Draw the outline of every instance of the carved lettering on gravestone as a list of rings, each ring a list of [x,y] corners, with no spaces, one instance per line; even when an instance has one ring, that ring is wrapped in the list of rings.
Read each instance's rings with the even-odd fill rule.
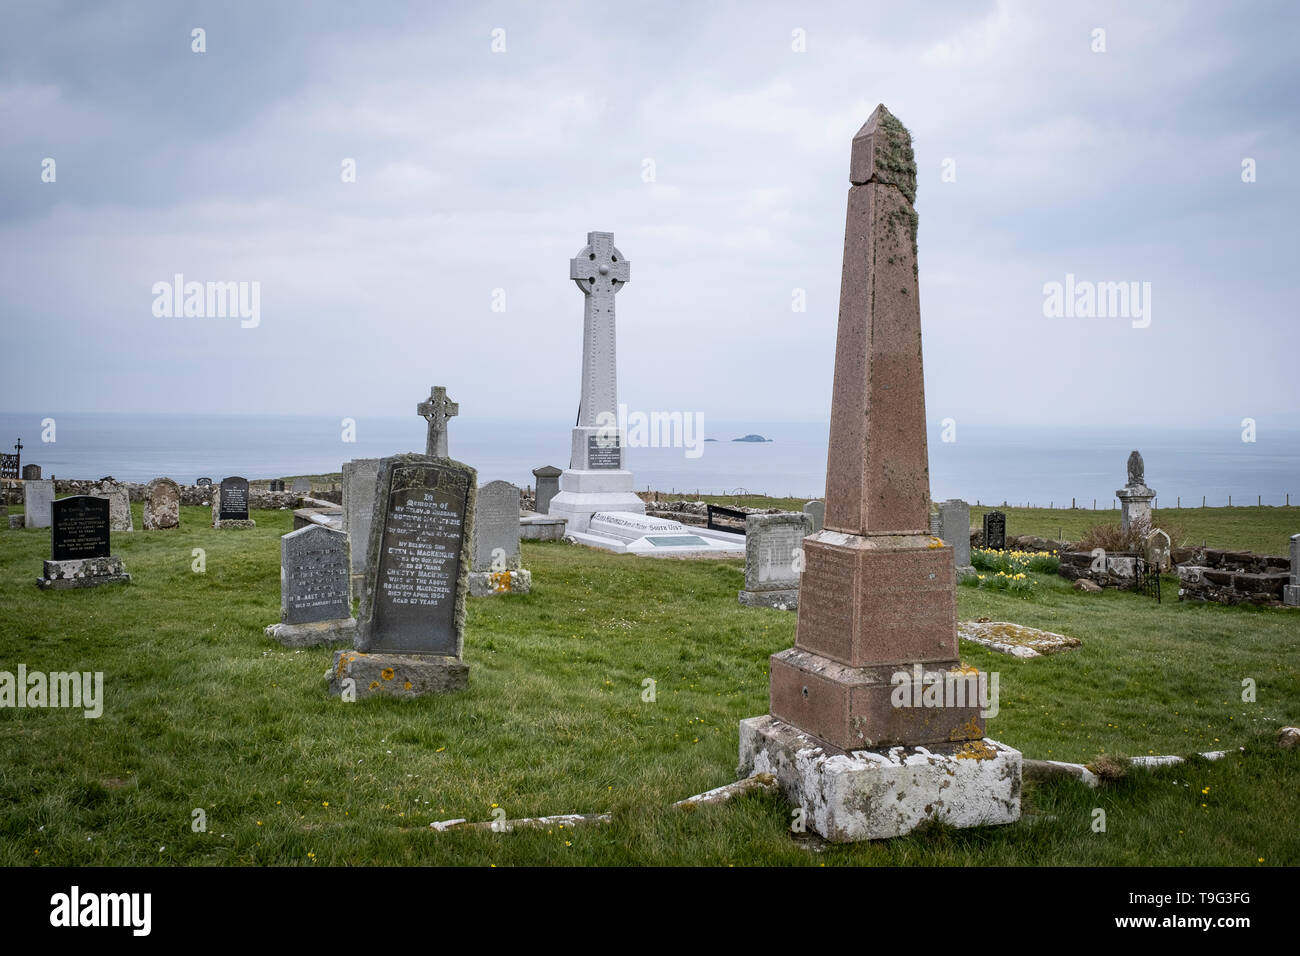
[[[282,536],[282,621],[287,625],[348,618],[351,614],[350,577],[347,536],[343,532],[313,525]]]
[[[588,436],[588,469],[619,469],[621,465],[621,451],[617,437],[606,437],[592,434]]]
[[[801,577],[795,569],[794,552],[802,546],[805,530],[805,524],[782,523],[768,526],[760,530],[757,576],[757,584],[768,584],[779,583],[787,587],[797,587]]]
[[[220,486],[220,503],[219,520],[249,520],[248,490],[249,486],[247,479],[236,476],[224,478]]]
[[[992,550],[1005,550],[1006,544],[1006,519],[1005,514],[999,511],[990,511],[985,514],[983,518],[984,548]]]
[[[82,495],[53,500],[51,507],[52,560],[57,561],[104,557],[110,557],[110,502],[105,498]]]
[[[479,488],[474,523],[474,546],[472,570],[482,572],[520,569],[520,489],[506,481],[493,481]]]
[[[381,489],[383,512],[378,567],[371,571],[376,577],[369,651],[457,655],[456,597],[468,499],[472,485],[472,473],[421,464],[395,464],[389,489]]]
[[[196,485],[200,487],[207,487],[212,485],[212,479],[209,477],[201,477],[196,480]]]

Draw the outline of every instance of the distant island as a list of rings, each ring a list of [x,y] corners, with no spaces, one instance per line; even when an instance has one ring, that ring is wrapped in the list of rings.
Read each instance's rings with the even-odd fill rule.
[[[715,438],[707,438],[703,440],[706,442],[716,442],[719,440]]]
[[[743,437],[733,439],[733,442],[753,442],[757,443],[766,442],[771,442],[772,440],[756,434],[750,434]]]

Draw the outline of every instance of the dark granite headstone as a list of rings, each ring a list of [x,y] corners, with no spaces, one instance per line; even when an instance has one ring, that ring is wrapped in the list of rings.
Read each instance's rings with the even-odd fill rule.
[[[83,495],[54,500],[51,505],[52,560],[57,561],[110,557],[109,499]]]
[[[282,536],[282,624],[297,624],[348,618],[351,614],[350,585],[350,569],[347,534],[317,525],[311,525]]]
[[[1006,544],[1006,515],[999,511],[989,511],[983,517],[983,530],[984,548],[992,550],[1005,550]]]
[[[201,477],[196,480],[196,485],[200,487],[208,487],[212,485],[212,479],[209,477]]]
[[[404,455],[381,459],[358,622],[357,650],[371,652],[461,657],[465,600],[471,554],[471,532],[476,495],[476,470],[456,461],[419,455]]]
[[[224,479],[220,486],[220,520],[249,520],[248,494],[249,484],[244,477],[232,476]]]
[[[41,466],[37,464],[28,464],[21,467],[22,480],[38,480],[42,477],[41,470]]]
[[[602,469],[620,469],[622,464],[620,447],[617,438],[608,438],[594,434],[588,436],[588,468],[593,470]]]

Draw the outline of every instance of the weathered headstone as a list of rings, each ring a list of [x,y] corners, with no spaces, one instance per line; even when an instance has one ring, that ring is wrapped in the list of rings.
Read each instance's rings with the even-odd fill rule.
[[[956,827],[1013,822],[1019,818],[1021,754],[985,737],[979,673],[962,667],[957,649],[954,552],[929,535],[929,482],[916,251],[915,168],[909,132],[881,105],[853,141],[827,472],[825,529],[805,539],[795,647],[771,657],[771,713],[740,723],[740,773],[771,772],[813,830],[835,842],[899,836],[934,818]]]
[[[1002,511],[987,511],[982,519],[983,533],[983,545],[985,549],[1001,551],[1006,549],[1006,516]]]
[[[255,527],[255,520],[251,519],[249,509],[249,482],[244,477],[232,476],[223,479],[213,498],[212,507],[212,527],[222,529]]]
[[[471,597],[530,592],[532,574],[521,565],[520,534],[520,488],[506,481],[495,481],[478,488],[473,534],[474,546],[469,585]]]
[[[170,529],[179,527],[180,505],[181,495],[179,485],[172,479],[165,477],[153,479],[146,487],[143,511],[142,525],[145,530]]]
[[[781,513],[777,514],[751,514],[746,517],[746,547],[745,586],[738,596],[741,605],[791,610],[798,608],[800,575],[803,567],[803,540],[812,530],[812,518],[804,513]]]
[[[89,494],[107,499],[110,503],[110,521],[111,531],[133,532],[133,519],[130,503],[129,492],[126,485],[106,476],[90,488]]]
[[[266,634],[286,646],[303,647],[352,642],[355,628],[351,607],[349,543],[346,533],[317,525],[311,525],[281,537],[281,569],[282,601],[280,622],[266,627]]]
[[[51,526],[51,515],[50,510],[55,494],[54,479],[38,479],[24,483],[23,491],[24,497],[24,528],[42,528]]]
[[[449,457],[448,430],[449,418],[459,415],[459,405],[448,398],[445,386],[432,387],[429,399],[417,405],[417,414],[426,419],[428,423],[426,441],[426,455],[436,457]]]
[[[28,464],[21,467],[22,480],[39,480],[41,477],[41,466],[38,464]]]
[[[1156,495],[1156,491],[1146,486],[1144,475],[1144,462],[1139,452],[1135,449],[1130,455],[1127,464],[1127,482],[1125,487],[1117,490],[1116,494],[1121,504],[1121,528],[1126,531],[1134,522],[1141,522],[1149,525],[1151,520],[1152,502]]]
[[[331,694],[363,696],[383,694],[405,697],[463,689],[467,684],[468,668],[461,658],[476,495],[476,470],[452,459],[418,455],[401,455],[381,459],[358,616],[354,651],[339,651],[326,675]]]
[[[1172,545],[1169,535],[1161,529],[1157,528],[1152,530],[1146,537],[1144,544],[1144,557],[1148,566],[1162,572],[1168,572],[1171,568],[1171,555]]]
[[[559,493],[559,478],[562,473],[560,469],[550,465],[545,465],[533,470],[537,485],[536,489],[534,511],[539,514],[549,514],[550,504],[555,495]]]
[[[559,492],[550,501],[547,514],[566,519],[566,532],[587,532],[593,514],[601,512],[645,514],[644,502],[635,494],[633,473],[626,468],[626,449],[618,429],[617,372],[615,337],[615,296],[630,280],[630,264],[615,245],[612,232],[589,232],[586,245],[570,263],[569,277],[584,294],[584,324],[582,386],[577,421],[571,435],[570,466],[559,477]]]
[[[360,585],[359,576],[366,571],[371,522],[374,511],[376,485],[380,460],[376,458],[358,459],[343,463],[342,468],[343,481],[342,494],[343,524],[350,541],[352,575],[359,577],[353,586],[359,591]]]
[[[939,525],[937,536],[946,544],[953,548],[955,566],[959,577],[974,571],[971,564],[969,504],[961,499],[949,499],[939,504]]]
[[[211,477],[199,477],[196,482],[196,486],[201,487],[210,487],[213,483]]]
[[[295,478],[291,487],[291,492],[302,494],[309,494],[312,488],[310,479],[303,477]]]
[[[43,589],[63,589],[93,587],[108,583],[131,581],[120,559],[112,556],[110,551],[111,503],[105,497],[78,495],[52,501],[50,508],[51,558],[43,563],[43,576],[35,582]]]
[[[809,517],[812,523],[809,533],[817,533],[824,527],[825,506],[825,502],[821,500],[814,500],[806,503],[803,507],[803,513]]]
[[[1285,606],[1300,607],[1300,534],[1291,536],[1289,553],[1290,561],[1290,571],[1289,584],[1283,586],[1283,601]]]

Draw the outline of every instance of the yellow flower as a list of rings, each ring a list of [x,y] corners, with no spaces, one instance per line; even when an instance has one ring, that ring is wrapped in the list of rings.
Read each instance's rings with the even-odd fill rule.
[[[381,676],[384,681],[392,680],[394,676],[394,668],[386,668],[381,671]]]

